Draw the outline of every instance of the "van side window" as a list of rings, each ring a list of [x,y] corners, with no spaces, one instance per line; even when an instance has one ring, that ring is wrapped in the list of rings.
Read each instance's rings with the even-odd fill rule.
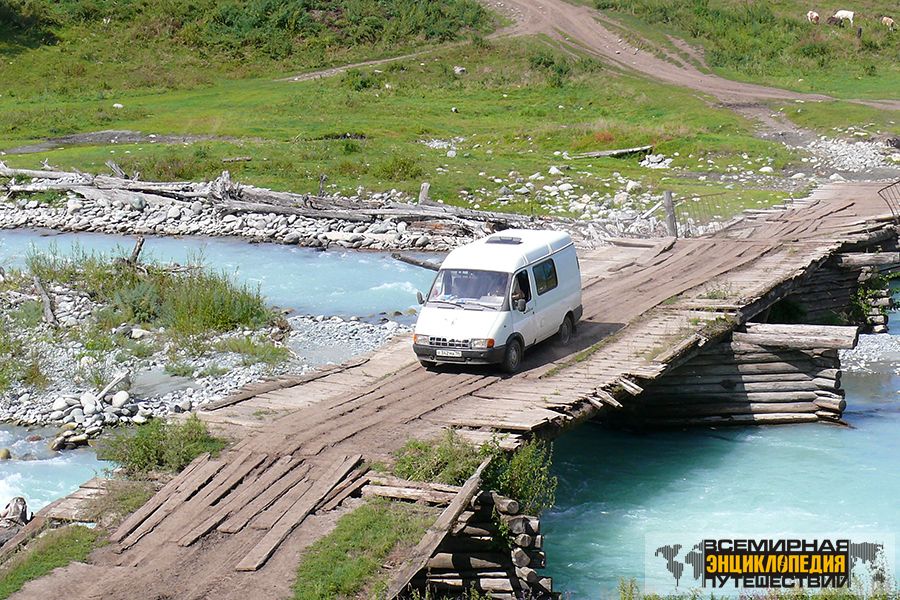
[[[516,274],[512,290],[511,298],[514,302],[522,298],[527,303],[531,301],[531,288],[527,270],[524,270]]]
[[[541,295],[557,287],[558,283],[557,274],[553,260],[549,259],[534,266],[534,272],[537,294]]]

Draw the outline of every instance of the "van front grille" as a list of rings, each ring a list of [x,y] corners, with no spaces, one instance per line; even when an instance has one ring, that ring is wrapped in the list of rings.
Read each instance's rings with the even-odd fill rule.
[[[430,345],[437,347],[452,348],[465,349],[469,349],[471,345],[469,340],[460,340],[441,337],[430,337]]]

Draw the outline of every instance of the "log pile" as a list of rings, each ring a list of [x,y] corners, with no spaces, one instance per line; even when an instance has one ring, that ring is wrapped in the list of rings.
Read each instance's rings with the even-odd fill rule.
[[[731,340],[712,345],[646,388],[644,393],[637,399],[636,414],[645,413],[644,422],[652,426],[669,427],[728,424],[769,424],[819,422],[839,422],[846,404],[842,387],[838,350],[855,347],[858,337],[858,328],[852,327],[747,323],[744,331],[733,332]]]
[[[837,254],[827,264],[810,274],[804,282],[785,299],[796,305],[802,313],[804,321],[812,323],[829,322],[839,318],[846,318],[863,327],[866,333],[885,333],[888,328],[887,312],[893,307],[890,291],[885,280],[879,276],[900,264],[900,252],[861,252]]]
[[[528,598],[536,599],[553,597],[551,579],[540,575],[537,570],[546,566],[539,519],[533,516],[521,515],[519,503],[496,493],[482,490],[475,494],[447,534],[425,562],[425,566],[412,577],[410,588],[420,590],[428,589],[437,594],[459,595],[468,590],[476,590],[498,599]],[[384,475],[370,475],[368,484],[362,488],[362,496],[390,498],[396,500],[416,502],[433,506],[447,506],[463,488],[441,484],[415,482]],[[506,537],[501,536],[498,520],[505,525]]]

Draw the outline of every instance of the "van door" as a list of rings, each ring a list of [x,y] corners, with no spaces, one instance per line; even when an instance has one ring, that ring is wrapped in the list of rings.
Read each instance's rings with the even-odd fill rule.
[[[527,347],[536,342],[538,333],[535,312],[535,296],[532,278],[527,269],[515,273],[510,294],[510,304],[512,316],[513,330],[522,336]],[[525,311],[521,312],[515,307],[519,299],[525,300]]]
[[[555,334],[559,327],[565,314],[559,287],[559,281],[555,263],[552,257],[533,266],[533,272],[537,302],[539,304],[536,317],[536,332],[538,340],[544,340]]]

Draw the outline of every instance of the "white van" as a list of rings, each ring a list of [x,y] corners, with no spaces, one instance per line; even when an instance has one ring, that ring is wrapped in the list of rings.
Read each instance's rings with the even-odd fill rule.
[[[452,251],[443,262],[427,297],[417,294],[422,308],[415,327],[414,350],[421,363],[426,366],[443,363],[485,364],[500,363],[505,371],[514,372],[519,366],[525,349],[554,335],[564,344],[568,342],[582,314],[581,275],[574,245],[568,233],[546,230],[506,230],[481,239]]]

